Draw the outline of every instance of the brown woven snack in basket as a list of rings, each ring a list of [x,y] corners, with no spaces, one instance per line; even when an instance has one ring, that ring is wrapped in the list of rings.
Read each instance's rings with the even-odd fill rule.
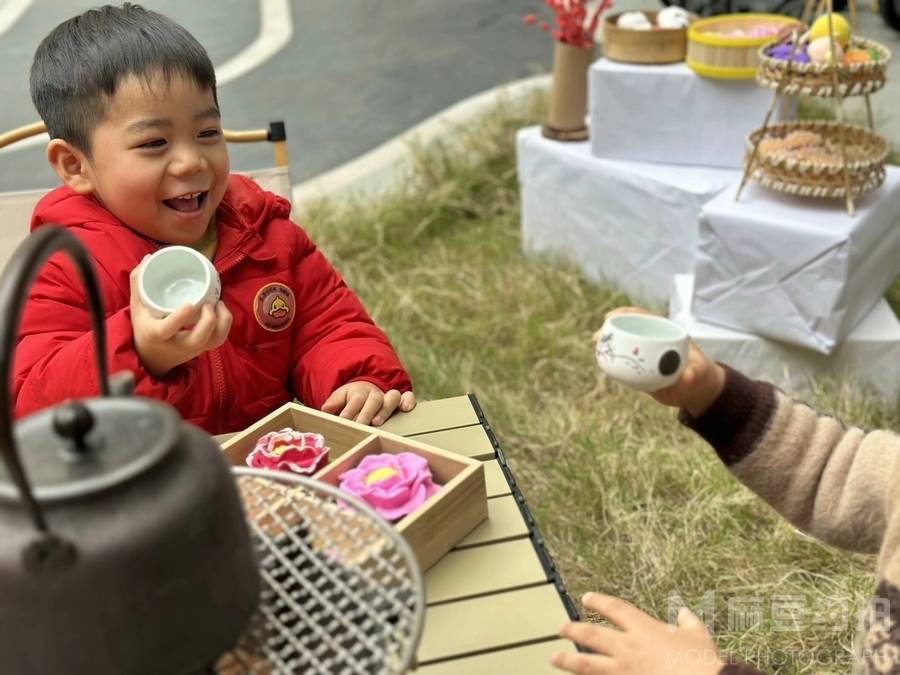
[[[841,135],[845,147],[851,195],[855,198],[880,186],[885,178],[884,164],[889,153],[889,145],[883,137],[861,127],[829,121],[800,121],[777,123],[751,133],[747,140],[746,163],[758,141],[759,147],[753,166],[752,178],[764,186],[785,193],[818,198],[844,198],[846,194],[844,168],[840,152]]]
[[[841,96],[845,97],[869,94],[884,87],[886,76],[886,67],[891,58],[891,52],[878,42],[857,36],[851,36],[849,47],[865,51],[873,50],[878,56],[878,60],[867,63],[837,63],[837,73]],[[830,97],[834,95],[833,65],[826,63],[799,63],[795,61],[791,63],[789,81],[784,84],[782,94]],[[778,87],[787,73],[787,61],[771,57],[767,52],[776,44],[771,42],[759,48],[759,67],[755,78],[759,84],[774,89]]]

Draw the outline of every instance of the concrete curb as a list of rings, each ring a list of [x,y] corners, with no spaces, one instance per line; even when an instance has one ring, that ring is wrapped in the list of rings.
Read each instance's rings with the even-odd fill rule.
[[[429,118],[358,158],[292,187],[292,198],[295,212],[302,212],[304,205],[321,199],[342,196],[375,196],[400,184],[412,168],[411,146],[418,145],[426,146],[439,139],[451,139],[470,123],[491,111],[500,100],[512,104],[524,101],[535,91],[549,89],[552,75],[546,74],[527,78],[493,88],[464,100]]]

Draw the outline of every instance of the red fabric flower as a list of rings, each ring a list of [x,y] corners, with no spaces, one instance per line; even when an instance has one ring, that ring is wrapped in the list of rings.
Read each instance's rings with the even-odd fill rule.
[[[343,473],[339,477],[341,489],[362,499],[376,510],[382,517],[392,522],[396,522],[417,509],[430,497],[438,491],[440,487],[433,483],[431,472],[425,459],[411,452],[401,452],[396,454],[386,453],[365,456],[356,467]]]
[[[299,432],[289,427],[263,435],[258,441],[256,445],[246,458],[247,465],[256,468],[283,470],[306,475],[311,475],[328,462],[329,449],[326,445],[322,434]]]
[[[594,45],[594,35],[600,18],[604,11],[612,5],[612,0],[601,0],[593,10],[589,12],[586,6],[589,0],[544,0],[544,4],[551,8],[555,15],[556,29],[552,33],[554,39],[564,43],[587,48]],[[525,23],[534,24],[537,20],[536,15],[530,14],[524,17]],[[543,30],[549,32],[550,27],[547,22],[541,22],[539,27]]]

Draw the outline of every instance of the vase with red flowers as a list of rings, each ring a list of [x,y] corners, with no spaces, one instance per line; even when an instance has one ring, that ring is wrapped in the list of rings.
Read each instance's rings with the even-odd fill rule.
[[[585,120],[587,109],[587,70],[593,58],[594,36],[601,14],[612,5],[612,0],[600,0],[596,4],[587,0],[543,0],[555,15],[555,26],[540,20],[534,13],[524,17],[525,23],[536,24],[554,37],[553,80],[548,117],[542,128],[543,135],[554,140],[569,141],[585,140],[589,135]],[[594,4],[593,10],[587,7]]]

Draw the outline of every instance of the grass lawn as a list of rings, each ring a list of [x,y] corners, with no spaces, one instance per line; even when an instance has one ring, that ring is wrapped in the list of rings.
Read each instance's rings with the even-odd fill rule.
[[[528,106],[502,106],[454,148],[431,148],[419,154],[420,166],[403,191],[372,203],[322,203],[311,207],[303,224],[342,273],[386,332],[410,370],[420,399],[430,399],[475,392],[496,431],[573,598],[590,589],[616,594],[665,619],[677,596],[696,609],[705,607],[723,651],[777,673],[848,673],[856,611],[871,589],[875,558],[830,549],[796,532],[728,474],[705,444],[677,424],[675,411],[606,381],[595,365],[590,339],[606,310],[629,301],[622,293],[586,282],[572,267],[524,257],[520,250],[519,203],[514,154],[514,130],[543,118],[540,100]],[[811,402],[855,425],[897,428],[899,415],[873,403],[844,383],[825,383]],[[892,297],[900,302],[900,289],[894,287]]]

